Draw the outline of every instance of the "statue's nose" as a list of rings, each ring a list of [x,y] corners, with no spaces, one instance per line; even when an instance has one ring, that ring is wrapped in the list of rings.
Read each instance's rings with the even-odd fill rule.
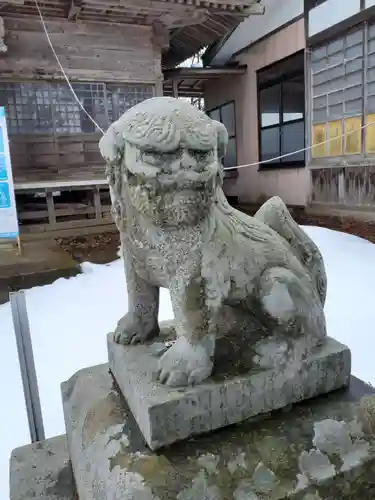
[[[196,162],[194,158],[186,151],[184,151],[182,155],[180,164],[182,168],[187,169],[191,169],[196,167]]]

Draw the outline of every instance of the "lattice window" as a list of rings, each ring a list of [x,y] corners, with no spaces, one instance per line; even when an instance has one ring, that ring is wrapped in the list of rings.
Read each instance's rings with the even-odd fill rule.
[[[51,106],[53,118],[53,122],[51,125],[51,132],[64,133],[77,133],[82,132],[80,108],[77,102],[73,97],[70,89],[65,84],[50,84]]]
[[[108,115],[110,122],[117,120],[124,112],[139,103],[149,98],[153,97],[153,87],[149,85],[123,85],[119,86],[115,85],[107,85],[107,93]]]
[[[26,134],[35,133],[45,133],[51,131],[52,119],[49,90],[49,84],[44,84],[22,83],[18,84],[10,83],[0,83],[0,103],[7,108],[8,122],[10,131]]]
[[[363,146],[361,126],[371,108],[371,95],[366,96],[365,89],[367,75],[364,62],[370,53],[372,27],[367,33],[367,26],[363,25],[353,31],[328,42],[310,52],[312,108],[312,157],[335,157],[363,153]],[[325,144],[321,144],[328,140]]]
[[[101,128],[107,128],[109,124],[108,121],[108,115],[106,105],[106,90],[104,84],[96,83],[91,83],[87,84],[77,84],[73,86],[75,92],[81,103],[86,110],[95,120]],[[95,126],[85,113],[79,108],[81,128],[83,133],[95,132]]]
[[[63,83],[16,83],[0,82],[0,105],[6,106],[9,131],[10,134],[67,133],[90,133],[95,131],[95,126],[78,104],[67,84]],[[103,83],[81,83],[73,85],[75,93],[86,110],[104,130],[125,111],[140,102],[153,96],[153,85],[107,85]]]

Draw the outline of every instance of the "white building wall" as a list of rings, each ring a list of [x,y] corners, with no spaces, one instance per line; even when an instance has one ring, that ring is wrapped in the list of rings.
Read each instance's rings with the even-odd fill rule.
[[[308,36],[311,37],[347,19],[360,12],[360,0],[328,0],[309,11],[309,21]],[[366,0],[370,4],[375,4],[375,0]]]
[[[243,21],[235,30],[215,56],[210,64],[215,65],[225,64],[235,53],[261,39],[265,36],[283,26],[293,20],[302,15],[304,11],[304,0],[262,0],[265,7],[265,13],[262,15],[254,15]],[[342,2],[349,1],[349,3],[354,0],[339,0]]]

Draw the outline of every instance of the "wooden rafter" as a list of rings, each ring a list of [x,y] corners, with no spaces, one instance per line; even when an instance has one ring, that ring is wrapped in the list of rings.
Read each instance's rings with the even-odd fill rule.
[[[164,95],[178,97],[203,97],[204,91],[204,85],[206,81],[216,79],[237,75],[243,75],[246,71],[246,65],[240,66],[215,67],[203,68],[202,67],[196,68],[182,67],[164,71],[164,83],[163,87],[164,91]]]
[[[46,20],[55,19],[66,19],[70,21],[94,22],[124,24],[152,25],[160,22],[170,34],[170,44],[163,42],[163,68],[173,67],[193,55],[206,46],[210,45],[237,27],[239,23],[249,15],[264,13],[264,6],[257,0],[88,0],[42,0],[39,5]],[[15,17],[33,16],[38,17],[35,0],[0,0],[2,6],[1,13],[4,17],[10,16]]]

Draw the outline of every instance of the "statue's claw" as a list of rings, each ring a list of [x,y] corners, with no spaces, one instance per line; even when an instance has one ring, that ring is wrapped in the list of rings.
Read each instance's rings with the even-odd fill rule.
[[[159,335],[160,331],[158,323],[156,319],[151,319],[145,322],[144,318],[138,317],[128,313],[120,319],[114,333],[114,340],[116,343],[125,345],[132,344],[143,343]]]
[[[202,343],[191,343],[184,337],[179,337],[175,343],[163,354],[159,361],[157,378],[163,384],[170,386],[182,386],[199,384],[211,375],[213,366],[213,362],[207,350]]]

